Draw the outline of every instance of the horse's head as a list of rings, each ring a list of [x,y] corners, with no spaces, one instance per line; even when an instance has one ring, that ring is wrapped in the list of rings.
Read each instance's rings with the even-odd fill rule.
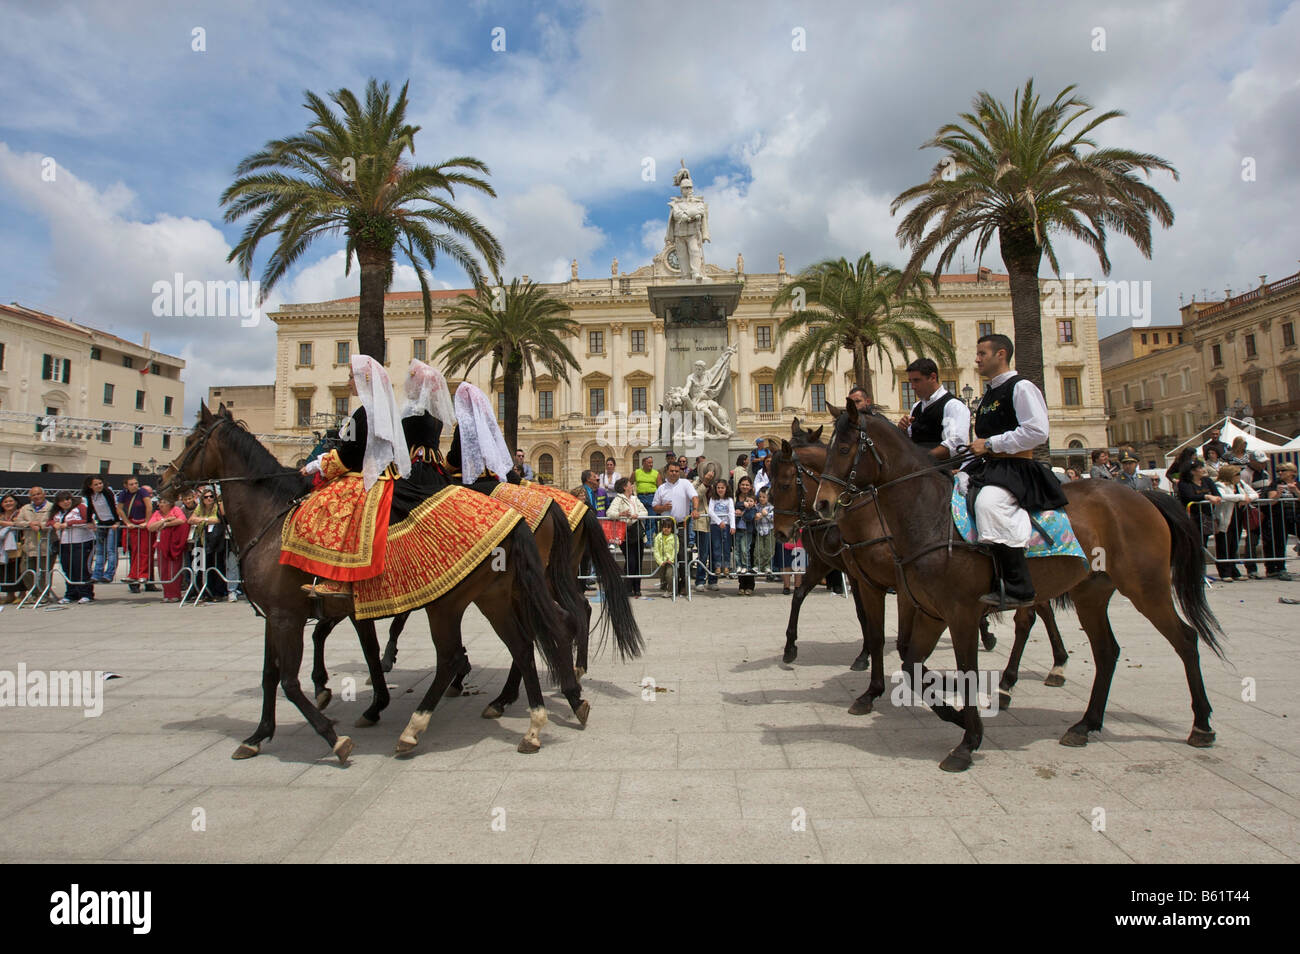
[[[233,423],[233,417],[223,403],[214,414],[202,401],[196,425],[187,437],[178,456],[164,470],[162,476],[162,489],[169,488],[174,481],[198,481],[220,476],[220,452],[218,444],[211,439],[224,423]]]
[[[891,425],[873,411],[860,411],[850,398],[835,422],[813,505],[816,516],[825,519],[834,519],[842,500],[856,492],[883,481],[884,460],[875,442],[886,435]]]
[[[783,440],[778,447],[771,441],[771,499],[774,509],[774,532],[778,541],[785,542],[792,538],[800,525],[813,522],[816,518],[811,508],[812,499],[816,491],[819,474],[825,460],[825,448],[818,444],[794,444]],[[800,431],[797,418],[791,431],[802,437],[820,437],[821,427],[814,432]]]

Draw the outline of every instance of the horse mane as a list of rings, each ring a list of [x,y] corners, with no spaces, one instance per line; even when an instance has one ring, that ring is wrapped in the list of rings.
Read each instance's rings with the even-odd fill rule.
[[[913,463],[925,467],[932,466],[935,462],[931,456],[917,445],[889,420],[883,412],[877,409],[875,405],[871,405],[865,410],[858,410],[859,419],[864,416],[877,419],[887,425],[886,433],[893,437],[901,438],[896,442],[901,451],[908,455]],[[838,435],[842,427],[846,427],[848,412],[843,410],[836,418],[832,434]]]
[[[248,429],[245,422],[226,417],[233,426],[225,429],[223,436],[230,451],[239,457],[248,470],[247,478],[280,478],[259,481],[276,503],[287,503],[311,489],[311,481],[296,472],[294,468],[283,466],[270,452]]]

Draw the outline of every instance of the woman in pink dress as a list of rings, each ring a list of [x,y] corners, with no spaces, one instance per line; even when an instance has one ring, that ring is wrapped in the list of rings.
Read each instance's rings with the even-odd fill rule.
[[[171,496],[160,496],[158,508],[150,520],[148,527],[149,532],[156,535],[159,572],[163,587],[163,603],[179,603],[181,595],[181,573],[184,563],[184,555],[190,528],[185,512]]]

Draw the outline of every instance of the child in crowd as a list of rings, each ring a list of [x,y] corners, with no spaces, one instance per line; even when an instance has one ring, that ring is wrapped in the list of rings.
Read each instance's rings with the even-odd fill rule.
[[[717,591],[717,576],[730,577],[731,550],[735,529],[735,517],[734,502],[730,495],[727,482],[718,478],[710,488],[707,504],[709,527],[710,551],[712,557],[707,589]]]
[[[662,595],[670,599],[673,595],[669,588],[669,580],[674,572],[678,550],[678,543],[675,531],[675,521],[671,517],[661,520],[660,532],[655,536],[653,551],[657,569],[656,574],[659,578]]]
[[[756,502],[754,550],[753,565],[756,571],[764,573],[766,580],[770,582],[776,580],[772,570],[772,563],[775,552],[774,519],[774,508],[769,501],[769,492],[766,487],[758,491]]]
[[[70,491],[62,490],[55,495],[55,510],[51,519],[51,526],[57,536],[59,545],[59,562],[67,585],[65,594],[58,602],[62,604],[78,603],[87,604],[93,602],[93,587],[89,581],[94,541],[94,533],[87,515],[86,504],[74,500]]]

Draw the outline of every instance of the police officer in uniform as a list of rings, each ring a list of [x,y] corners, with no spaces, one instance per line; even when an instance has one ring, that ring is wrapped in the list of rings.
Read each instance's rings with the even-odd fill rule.
[[[1049,439],[1049,423],[1045,397],[1036,386],[1009,369],[1015,346],[1006,335],[992,334],[977,339],[976,370],[990,382],[977,411],[970,451],[981,456],[968,466],[968,504],[973,511],[980,541],[991,546],[1004,591],[985,594],[980,601],[1006,609],[1033,605],[1036,600],[1025,554],[1032,530],[1028,511],[1061,510],[1068,504],[1059,481],[1047,467],[1033,459],[1033,449]]]
[[[955,455],[959,446],[966,444],[970,434],[970,412],[964,403],[939,384],[937,363],[928,358],[919,358],[907,366],[908,381],[918,398],[909,415],[901,417],[897,424],[908,434],[912,441],[938,459],[943,460]]]

